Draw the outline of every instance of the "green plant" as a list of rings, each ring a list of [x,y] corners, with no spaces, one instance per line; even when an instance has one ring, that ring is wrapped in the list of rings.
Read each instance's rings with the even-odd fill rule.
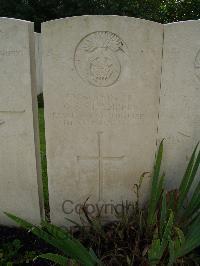
[[[32,232],[33,234],[42,239],[62,252],[63,255],[53,254],[49,253],[38,256],[39,257],[51,260],[56,263],[58,263],[61,265],[67,265],[68,257],[72,258],[72,259],[85,265],[92,266],[99,262],[95,254],[92,249],[89,251],[77,240],[72,237],[69,233],[54,225],[52,225],[47,222],[42,222],[42,228],[33,225],[11,214],[6,213],[7,216],[26,229]]]
[[[147,220],[148,227],[154,230],[154,239],[148,252],[148,257],[151,265],[156,265],[160,263],[164,260],[168,265],[172,265],[181,258],[190,253],[200,245],[199,222],[200,224],[200,180],[190,198],[189,196],[193,183],[195,177],[200,164],[200,150],[197,154],[198,144],[197,144],[193,152],[190,160],[179,188],[175,190],[166,192],[163,185],[164,181],[164,173],[160,177],[160,172],[163,150],[163,140],[159,147],[153,174],[152,181],[151,194]]]
[[[2,240],[2,243],[0,245],[0,265],[3,266],[22,265],[26,265],[26,264],[30,265],[30,263],[32,263],[34,259],[38,254],[38,252],[25,250],[25,246],[22,241],[18,239],[13,239],[15,240],[8,240],[8,241],[4,243]]]
[[[106,224],[102,224],[101,217],[91,217],[83,205],[83,212],[89,224],[87,227],[74,223],[77,229],[73,236],[68,232],[46,222],[43,223],[41,228],[34,226],[19,218],[11,214],[6,215],[22,226],[58,249],[62,255],[49,253],[38,256],[42,258],[50,260],[60,265],[81,265],[95,265],[99,264],[110,265],[189,265],[192,263],[195,265],[200,265],[200,258],[195,250],[200,244],[199,223],[200,225],[200,180],[192,192],[193,183],[200,164],[200,150],[198,153],[198,143],[193,152],[179,188],[171,191],[166,191],[164,187],[165,174],[160,174],[163,151],[163,140],[159,146],[158,152],[156,158],[152,179],[150,198],[148,206],[140,207],[139,200],[139,193],[142,181],[147,173],[143,174],[140,179],[139,184],[135,184],[136,200],[132,206],[131,211],[127,212],[117,213],[117,220]],[[90,246],[89,251],[83,246]],[[76,238],[81,239],[80,243]]]
[[[3,265],[9,266],[13,265],[12,261],[15,259],[18,253],[22,246],[20,240],[16,239],[11,242],[4,243],[1,247],[0,250],[0,265],[5,266]]]

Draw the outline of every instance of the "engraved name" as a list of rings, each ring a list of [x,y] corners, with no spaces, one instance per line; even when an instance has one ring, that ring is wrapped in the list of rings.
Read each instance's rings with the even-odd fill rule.
[[[142,120],[144,117],[144,113],[143,113],[135,107],[133,105],[132,96],[130,95],[123,96],[117,97],[113,95],[104,95],[86,96],[75,94],[68,94],[65,98],[64,108],[65,112],[53,112],[52,114],[55,119],[62,119],[66,125],[70,126],[75,125],[106,125],[123,124],[127,124]]]

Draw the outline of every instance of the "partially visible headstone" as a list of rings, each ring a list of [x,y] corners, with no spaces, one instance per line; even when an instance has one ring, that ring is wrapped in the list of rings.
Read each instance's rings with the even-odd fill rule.
[[[165,145],[163,166],[166,172],[169,187],[174,188],[179,184],[189,160],[193,149],[200,139],[200,21],[189,21],[185,22],[173,23],[164,26],[164,40],[162,80],[162,85],[160,105],[159,126],[159,140],[165,138]]]
[[[43,211],[42,188],[40,170],[37,117],[37,108],[35,80],[35,69],[34,38],[33,23],[12,19],[4,18],[0,18],[0,111],[0,183],[0,224],[7,225],[12,224],[3,213],[3,211],[9,212],[28,220],[30,222],[38,224],[40,222]]]
[[[126,200],[131,202],[135,199],[134,190],[134,185],[144,171],[151,171],[153,165],[156,143],[160,82],[161,63],[163,38],[163,26],[157,23],[133,18],[113,16],[84,16],[51,21],[43,24],[42,28],[43,40],[44,92],[47,152],[51,217],[52,222],[62,226],[66,224],[65,216],[78,222],[80,205],[88,199],[87,203],[91,203],[89,212],[98,211],[96,206],[103,207],[107,218],[114,211],[114,207]],[[143,198],[147,195],[147,190],[144,191]]]
[[[35,54],[36,70],[36,81],[37,91],[37,95],[41,94],[43,91],[43,86],[42,69],[42,49],[41,34],[39,33],[35,33]]]

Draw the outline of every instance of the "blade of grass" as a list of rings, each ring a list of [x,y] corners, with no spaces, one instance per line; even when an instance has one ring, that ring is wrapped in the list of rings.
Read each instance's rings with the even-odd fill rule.
[[[190,160],[185,173],[183,179],[179,188],[179,198],[177,206],[177,211],[179,211],[183,206],[183,204],[194,179],[200,163],[200,150],[199,152],[196,160],[195,162],[195,157],[196,153],[199,143],[198,143],[195,148],[193,152]]]
[[[148,214],[147,223],[148,225],[152,225],[154,223],[155,219],[155,215],[156,207],[158,202],[159,192],[159,175],[161,166],[163,151],[163,141],[165,140],[162,140],[159,146],[158,152],[156,158],[152,180],[151,190],[149,207],[148,210]]]
[[[169,242],[169,259],[168,266],[173,266],[176,259],[175,256],[175,250],[174,245],[175,247],[174,242],[174,241],[170,239]]]
[[[167,206],[166,197],[166,193],[163,193],[162,198],[161,214],[160,217],[160,229],[162,235],[163,231],[167,217]]]
[[[174,215],[172,210],[170,210],[170,213],[168,221],[164,229],[164,231],[161,243],[161,249],[163,253],[168,243],[169,239],[171,239],[171,236],[173,232],[172,232],[174,221]]]
[[[46,222],[45,222],[43,223],[45,227],[48,231],[53,236],[57,239],[57,238],[61,239],[62,242],[66,244],[67,247],[69,243],[78,251],[78,249],[81,254],[79,255],[81,256],[86,259],[84,260],[91,259],[91,256],[87,249],[77,240],[71,236],[71,235],[60,228],[54,225],[50,224]],[[97,257],[95,255],[94,260],[95,261]]]
[[[196,213],[200,208],[200,180],[196,187],[189,202],[188,206],[187,206],[183,215],[183,219],[188,219]]]
[[[199,215],[196,219],[189,227],[188,231],[185,236],[185,241],[183,245],[181,245],[180,250],[179,248],[176,252],[176,258],[182,257],[186,255],[196,248],[200,246],[200,236],[199,231],[200,217],[200,213]]]

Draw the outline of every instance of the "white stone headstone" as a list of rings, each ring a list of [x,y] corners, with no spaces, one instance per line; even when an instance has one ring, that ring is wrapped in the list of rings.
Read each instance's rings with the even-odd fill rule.
[[[39,33],[35,33],[35,54],[36,70],[36,81],[37,91],[37,95],[41,94],[43,92],[43,88],[42,67],[42,51],[41,34]]]
[[[42,29],[43,48],[44,88],[46,134],[49,186],[51,217],[52,222],[61,225],[66,224],[65,216],[78,221],[78,215],[75,210],[89,198],[88,203],[109,204],[116,204],[126,200],[131,201],[135,198],[133,187],[143,172],[152,170],[156,145],[161,66],[163,35],[163,25],[156,23],[133,18],[113,16],[84,16],[51,21],[43,24]],[[94,210],[95,206],[93,204],[90,211]],[[143,196],[147,196],[145,191]]]
[[[29,222],[40,223],[42,212],[43,214],[42,186],[41,183],[39,154],[38,143],[37,110],[35,79],[35,67],[34,44],[34,38],[33,23],[12,19],[0,18],[0,148],[0,224],[8,225],[12,224],[3,213],[3,211],[9,212],[28,220]]]
[[[162,84],[160,104],[159,127],[159,140],[165,137],[165,144],[163,166],[166,173],[168,187],[173,188],[178,186],[182,178],[192,152],[197,143],[200,139],[200,21],[189,21],[185,22],[173,23],[164,26],[164,43],[163,56],[162,79]]]

